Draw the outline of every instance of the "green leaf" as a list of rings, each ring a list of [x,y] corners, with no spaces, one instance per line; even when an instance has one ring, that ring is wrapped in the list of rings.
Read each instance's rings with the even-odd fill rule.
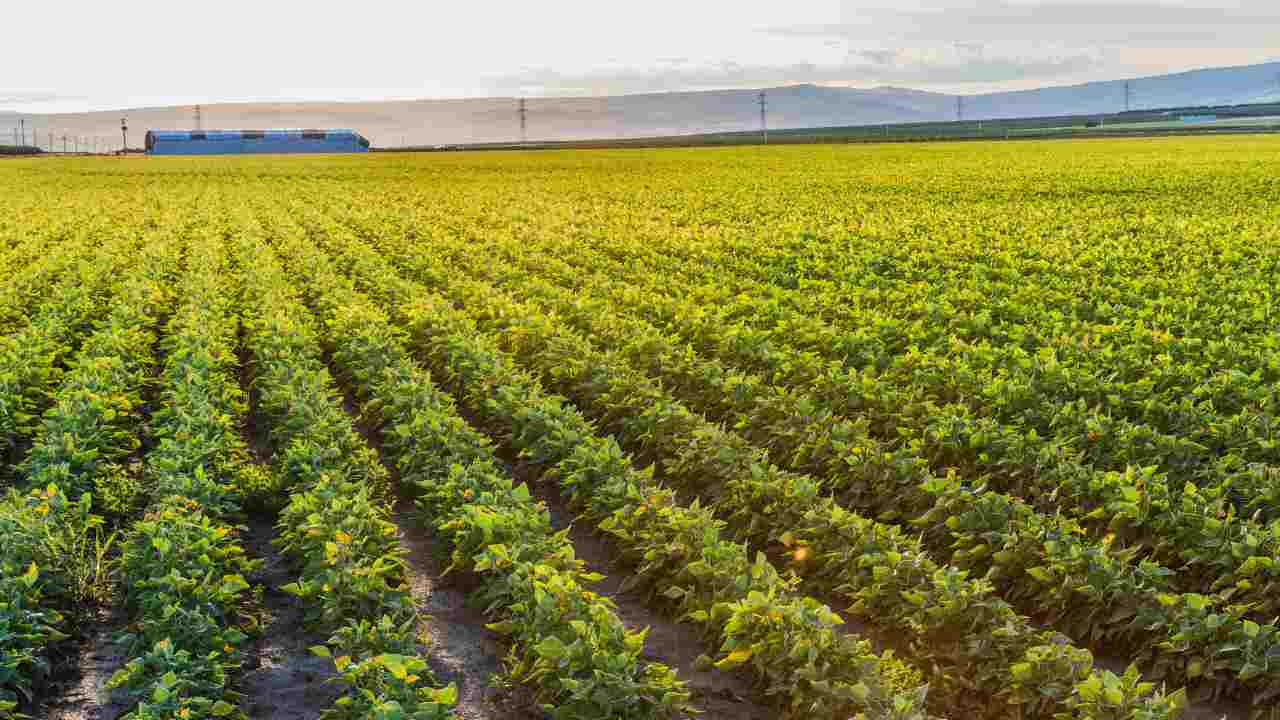
[[[393,654],[384,654],[378,657],[379,663],[384,667],[397,679],[404,680],[408,674],[408,670],[406,664],[406,659],[403,655]]]
[[[548,636],[536,645],[534,649],[540,657],[555,660],[562,658],[567,652],[566,648],[562,641],[558,638],[554,636]]]
[[[730,669],[741,665],[747,662],[753,657],[754,651],[750,648],[746,648],[730,652],[726,657],[715,663],[716,667],[722,669]]]
[[[1077,684],[1075,688],[1080,697],[1087,702],[1095,702],[1099,697],[1101,693],[1103,684],[1100,678],[1095,674],[1091,674],[1087,679]]]
[[[431,695],[432,701],[438,704],[451,706],[457,704],[459,692],[456,684],[451,683],[444,688],[432,691]]]
[[[853,696],[858,702],[865,703],[870,694],[870,689],[865,683],[859,682],[850,687],[850,691]]]
[[[244,578],[238,575],[224,577],[220,590],[224,594],[229,595],[233,595],[248,589],[250,586]]]
[[[1053,581],[1053,576],[1049,571],[1042,567],[1032,567],[1027,569],[1027,573],[1037,580],[1043,583],[1049,583]]]

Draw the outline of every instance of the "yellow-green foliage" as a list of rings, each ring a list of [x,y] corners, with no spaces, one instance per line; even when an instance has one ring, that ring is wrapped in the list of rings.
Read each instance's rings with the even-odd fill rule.
[[[641,656],[640,637],[596,594],[541,504],[491,456],[500,447],[552,483],[612,545],[635,588],[709,638],[704,667],[751,672],[766,695],[793,717],[1171,718],[1190,700],[1229,699],[1266,713],[1280,695],[1280,143],[1262,135],[1218,138],[269,157],[22,159],[0,163],[0,483],[13,486],[11,516],[47,493],[124,532],[130,608],[143,626],[124,686],[159,697],[137,716],[167,716],[169,705],[230,715],[239,626],[215,617],[226,657],[196,668],[208,649],[154,619],[207,590],[229,617],[240,610],[243,580],[207,588],[172,584],[158,537],[207,535],[235,550],[227,577],[247,569],[230,528],[240,508],[281,508],[280,544],[301,566],[290,591],[305,601],[349,684],[378,693],[331,710],[335,718],[416,706],[422,718],[444,713],[454,693],[415,671],[414,618],[388,497],[413,494],[460,568],[479,574],[494,619],[513,645],[507,669],[559,718],[593,717],[630,699],[636,718],[682,712],[686,678]],[[12,636],[0,673],[0,717],[32,695],[49,671],[47,647],[78,619],[49,560],[3,553]],[[0,523],[0,547],[36,547],[41,518]],[[170,666],[202,680],[199,698],[151,688]],[[1134,669],[1109,673],[1095,655]]]

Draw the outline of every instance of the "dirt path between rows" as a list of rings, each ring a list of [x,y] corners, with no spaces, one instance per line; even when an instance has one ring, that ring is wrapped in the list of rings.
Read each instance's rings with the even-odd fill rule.
[[[401,545],[408,552],[404,558],[410,591],[420,616],[420,627],[430,643],[420,649],[438,682],[444,685],[452,683],[458,687],[458,700],[453,713],[463,720],[540,720],[547,716],[537,707],[528,688],[501,687],[493,681],[503,674],[502,660],[508,651],[504,640],[485,626],[490,620],[479,610],[470,606],[466,600],[478,581],[461,573],[444,577],[444,571],[449,563],[449,549],[436,534],[417,520],[412,489],[404,486],[394,463],[385,456],[377,430],[362,415],[349,385],[338,381],[345,412],[353,419],[357,432],[378,455],[383,466],[387,468],[398,499],[391,518],[398,528]],[[334,369],[326,352],[326,359],[336,380],[342,377]]]
[[[123,629],[127,621],[122,610],[118,608],[110,612],[103,612],[85,628],[83,637],[70,646],[71,654],[61,660],[58,676],[47,692],[47,698],[38,703],[33,714],[48,720],[116,720],[133,705],[121,691],[109,692],[105,686],[113,674],[124,665],[127,660],[112,640]]]
[[[403,486],[394,466],[382,453],[379,435],[363,416],[347,382],[339,382],[345,411],[355,420],[359,433],[379,454],[401,497],[394,517],[408,554],[410,583],[432,643],[427,655],[439,682],[456,682],[459,690],[458,716],[467,720],[527,720],[546,716],[531,705],[528,688],[495,689],[488,680],[501,672],[499,658],[505,655],[505,643],[487,628],[484,614],[467,606],[466,597],[476,580],[452,577],[440,582],[449,554],[442,541],[420,526],[414,515],[410,489]],[[649,628],[642,657],[668,665],[687,683],[694,703],[705,720],[773,720],[778,712],[756,702],[751,678],[743,672],[701,671],[695,667],[698,657],[715,649],[702,642],[696,627],[674,622],[651,609],[640,592],[623,592],[620,587],[627,568],[613,565],[616,554],[605,540],[580,525],[572,525],[572,516],[550,483],[541,483],[536,470],[515,462],[508,448],[495,447],[506,469],[546,504],[555,530],[570,528],[570,540],[578,557],[606,579],[588,589],[610,598],[618,607],[618,614],[629,629]],[[478,428],[467,409],[459,404],[459,415]],[[332,358],[325,355],[333,372]]]
[[[241,538],[248,555],[263,560],[263,566],[248,579],[251,584],[263,586],[262,605],[266,614],[261,635],[249,645],[244,675],[238,684],[245,697],[242,707],[250,718],[271,718],[275,720],[314,720],[342,694],[341,686],[326,681],[336,676],[331,659],[314,656],[308,648],[326,641],[327,637],[306,631],[303,625],[304,608],[299,600],[279,588],[297,578],[287,559],[270,541],[276,536],[272,518],[254,514],[247,522],[248,531]]]
[[[496,687],[490,680],[503,672],[501,660],[507,652],[500,636],[486,628],[487,619],[481,611],[468,605],[467,599],[470,589],[463,577],[441,576],[448,564],[448,550],[434,534],[422,528],[417,521],[412,504],[402,500],[392,519],[400,529],[402,546],[409,552],[405,558],[409,583],[429,644],[424,651],[436,679],[443,684],[455,683],[459,691],[455,715],[465,720],[529,720],[545,717],[534,706],[528,694],[519,690]]]
[[[588,523],[574,522],[574,515],[554,484],[533,479],[537,472],[527,467],[515,466],[516,476],[528,484],[532,493],[546,505],[555,531],[567,529],[576,554],[590,570],[605,575],[605,579],[589,588],[615,602],[620,617],[630,630],[648,628],[643,653],[645,660],[662,663],[674,669],[691,691],[693,704],[701,711],[698,717],[708,720],[763,720],[776,718],[777,711],[757,702],[752,678],[744,672],[728,672],[716,669],[700,670],[696,667],[698,656],[714,654],[715,647],[702,640],[698,628],[689,624],[675,622],[654,610],[639,590],[621,590],[628,568],[615,560],[617,553],[604,538],[593,532]]]

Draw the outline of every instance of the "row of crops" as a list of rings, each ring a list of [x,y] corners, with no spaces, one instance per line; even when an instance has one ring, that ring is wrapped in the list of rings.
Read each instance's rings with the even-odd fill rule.
[[[128,618],[115,641],[125,661],[107,684],[134,718],[245,717],[252,705],[242,682],[264,624],[248,518],[270,517],[291,577],[278,590],[294,598],[343,692],[314,718],[452,717],[459,688],[437,678],[394,507],[412,502],[418,531],[439,539],[506,651],[504,678],[551,718],[678,718],[702,709],[691,672],[749,677],[759,701],[787,718],[1273,718],[1280,703],[1280,305],[1276,142],[1234,139],[974,148],[815,148],[341,159],[14,162],[0,177],[0,210],[0,434],[0,718],[34,712],[57,688],[58,662],[107,607]],[[655,658],[540,498],[551,491],[606,543],[629,593],[704,639],[698,667],[673,667]]]

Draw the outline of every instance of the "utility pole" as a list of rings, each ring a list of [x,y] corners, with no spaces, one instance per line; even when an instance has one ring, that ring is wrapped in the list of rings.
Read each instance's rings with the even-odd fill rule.
[[[198,131],[203,129],[201,110],[201,107],[198,103],[195,107],[194,116],[195,129]]]
[[[957,122],[962,122],[964,117],[963,96],[957,96],[956,101],[956,114]]]
[[[25,145],[25,118],[20,118],[20,139],[19,146]]]
[[[1132,86],[1131,81],[1125,81],[1124,86],[1124,98],[1125,112],[1130,112],[1132,108]]]
[[[121,154],[123,155],[127,153],[127,135],[128,127],[126,118],[121,118],[122,142],[122,147]]]
[[[521,97],[518,101],[518,111],[520,126],[521,144],[527,144],[528,139],[527,134],[527,100]]]
[[[763,144],[768,145],[767,98],[766,92],[762,90],[758,96],[758,100],[760,109],[761,125]]]
[[[66,154],[68,149],[67,137],[64,133],[62,137],[63,153]]]

